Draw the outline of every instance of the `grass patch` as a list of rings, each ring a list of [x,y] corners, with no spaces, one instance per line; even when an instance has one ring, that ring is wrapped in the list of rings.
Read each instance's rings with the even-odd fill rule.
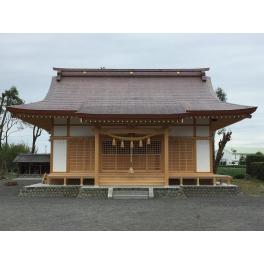
[[[226,167],[222,166],[224,167],[218,167],[217,172],[217,174],[224,175],[229,175],[233,177],[234,178],[244,178],[246,173],[246,168],[244,167]]]
[[[246,179],[233,179],[232,183],[239,186],[241,189],[243,193],[253,196],[264,196],[264,181],[263,181],[256,179],[244,180]]]

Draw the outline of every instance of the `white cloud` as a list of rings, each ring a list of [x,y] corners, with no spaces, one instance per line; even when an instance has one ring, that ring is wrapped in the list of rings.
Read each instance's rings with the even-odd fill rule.
[[[7,89],[12,85],[16,85],[24,99],[28,102],[40,100],[45,96],[49,87],[53,66],[74,67],[99,67],[104,66],[108,68],[112,67],[139,68],[211,67],[209,74],[215,87],[221,86],[227,93],[230,102],[249,105],[255,105],[259,107],[251,120],[246,120],[232,126],[233,136],[232,144],[241,146],[256,145],[263,145],[264,118],[263,114],[264,110],[263,106],[264,92],[263,86],[264,82],[264,34],[0,34],[0,84],[1,90]],[[43,145],[48,144],[47,136],[43,136],[39,144],[39,148],[43,149]],[[26,142],[30,143],[29,133],[25,131],[20,134]]]

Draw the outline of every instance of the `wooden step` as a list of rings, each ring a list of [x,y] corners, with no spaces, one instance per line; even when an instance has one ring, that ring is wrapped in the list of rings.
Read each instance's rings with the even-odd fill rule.
[[[134,178],[128,177],[100,177],[99,180],[99,184],[102,185],[110,185],[108,186],[115,185],[155,185],[159,185],[159,186],[164,184],[164,178],[152,178],[132,177]]]

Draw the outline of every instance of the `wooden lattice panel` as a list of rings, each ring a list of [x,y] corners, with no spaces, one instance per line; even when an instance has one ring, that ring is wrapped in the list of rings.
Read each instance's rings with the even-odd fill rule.
[[[101,142],[101,171],[128,171],[130,164],[130,142],[125,140],[124,144],[124,148],[121,148],[121,142],[118,140],[116,140],[116,146],[113,146],[111,138],[103,138]],[[157,138],[151,138],[151,145],[147,145],[143,140],[143,146],[139,148],[139,142],[134,142],[132,158],[132,166],[135,171],[162,171],[162,143],[161,139]]]
[[[174,137],[170,137],[169,140],[169,169],[170,171],[179,172],[194,172],[194,163],[195,165],[194,156],[194,141],[193,139]]]
[[[94,137],[84,137],[82,138],[72,138],[68,140],[69,147],[68,151],[69,151],[68,161],[69,163],[69,171],[72,172],[83,172],[94,171],[94,165],[95,161],[94,158],[95,148]]]

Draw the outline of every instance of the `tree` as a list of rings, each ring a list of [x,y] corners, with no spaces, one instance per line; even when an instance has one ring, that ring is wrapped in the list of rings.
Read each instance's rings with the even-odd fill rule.
[[[218,149],[216,154],[215,156],[215,151],[213,151],[214,158],[213,171],[215,174],[217,171],[217,169],[224,154],[224,152],[223,152],[226,145],[231,139],[232,132],[231,131],[227,131],[227,133],[225,128],[218,130],[217,133],[218,135],[222,135],[222,137],[218,143]],[[227,101],[227,96],[223,89],[219,87],[215,90],[217,96],[220,101],[225,102]],[[215,134],[214,132],[213,139],[213,147],[215,144]]]
[[[222,133],[222,137],[219,142],[218,145],[218,149],[215,159],[215,171],[216,171],[218,167],[223,156],[224,152],[223,152],[226,145],[231,139],[232,132],[230,131],[226,132],[224,132]]]
[[[3,131],[1,139],[2,142],[4,142],[5,146],[8,145],[8,139],[11,134],[15,133],[24,128],[23,123],[21,120],[17,119],[12,117],[10,113],[7,113],[5,122],[4,123],[3,127]]]
[[[243,155],[241,155],[239,161],[239,165],[245,165],[246,163],[246,157]]]
[[[39,136],[40,137],[41,135],[43,130],[35,125],[33,127],[32,136],[33,136],[32,140],[32,144],[31,153],[36,153],[36,142]]]
[[[0,151],[0,157],[2,165],[1,172],[2,173],[6,173],[9,171],[13,171],[14,166],[13,161],[18,154],[21,153],[29,153],[30,151],[30,149],[27,145],[23,144],[12,144],[8,145],[3,145],[3,147]]]
[[[10,113],[7,111],[7,107],[10,106],[15,105],[19,105],[24,103],[22,99],[20,98],[19,93],[16,87],[12,86],[10,89],[6,90],[1,94],[0,99],[0,150],[2,147],[3,141],[7,142],[8,140],[8,136],[9,136],[11,132],[13,127],[19,124],[20,128],[21,126],[21,122],[17,121],[16,123],[14,116],[13,118]]]
[[[218,87],[215,91],[217,96],[219,100],[223,102],[227,102],[227,95],[222,88]]]

